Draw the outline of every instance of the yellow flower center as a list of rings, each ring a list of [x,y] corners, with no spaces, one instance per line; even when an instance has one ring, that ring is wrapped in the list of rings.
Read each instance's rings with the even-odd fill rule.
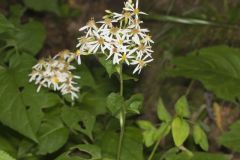
[[[112,24],[112,20],[108,18],[107,17],[104,21],[106,25],[107,24],[109,26],[113,25]]]
[[[51,81],[53,82],[51,83],[58,84],[59,83],[59,79],[55,76],[53,77],[52,77]]]
[[[81,53],[80,50],[78,50],[74,53],[78,56],[82,54]]]
[[[133,13],[135,14],[139,14],[139,12],[140,12],[138,8],[134,9]]]
[[[138,61],[140,66],[143,67],[144,67],[145,63],[143,60],[140,60]]]
[[[123,14],[125,18],[130,18],[131,17],[131,13],[130,12],[126,12]]]
[[[110,31],[110,33],[115,34],[119,31],[119,28],[117,27],[112,27]]]
[[[144,44],[140,44],[138,48],[138,50],[143,51],[147,48],[146,47]]]
[[[119,45],[123,45],[123,40],[119,40],[118,43]]]
[[[98,42],[101,46],[102,45],[104,44],[104,40],[101,36],[98,40]]]
[[[125,61],[127,58],[126,53],[124,53],[122,57],[122,61]]]
[[[96,27],[96,23],[94,19],[93,18],[91,19],[87,22],[87,26],[91,27],[92,28]]]
[[[132,34],[136,34],[140,33],[140,30],[135,28],[136,29],[132,29],[131,33],[132,31]]]

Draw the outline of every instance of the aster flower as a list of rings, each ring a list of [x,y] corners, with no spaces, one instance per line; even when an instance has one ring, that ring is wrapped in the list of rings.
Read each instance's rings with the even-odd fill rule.
[[[146,56],[142,58],[142,57],[136,59],[132,61],[131,65],[136,65],[135,70],[134,68],[133,74],[137,72],[138,72],[139,75],[141,71],[143,67],[144,67],[149,63],[153,61],[153,59],[147,55]]]
[[[29,74],[30,78],[29,82],[31,82],[35,81],[35,84],[39,86],[38,87],[37,92],[39,92],[41,88],[41,87],[45,87],[53,89],[55,91],[59,91],[63,94],[71,94],[72,99],[77,98],[77,92],[79,92],[79,87],[75,86],[76,82],[73,81],[81,77],[72,74],[71,70],[74,70],[75,68],[74,66],[70,65],[70,60],[75,55],[69,51],[66,50],[61,52],[52,58],[41,59],[38,64],[35,65],[31,74]]]

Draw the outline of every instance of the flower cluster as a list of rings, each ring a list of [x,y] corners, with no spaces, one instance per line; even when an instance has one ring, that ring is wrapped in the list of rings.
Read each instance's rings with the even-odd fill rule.
[[[52,58],[41,59],[34,67],[33,65],[33,70],[31,74],[30,75],[30,82],[35,81],[35,84],[39,86],[37,90],[39,92],[42,86],[45,87],[51,88],[54,90],[59,90],[62,94],[63,95],[67,94],[71,94],[72,99],[78,98],[77,93],[78,91],[79,93],[79,87],[76,87],[76,82],[74,82],[74,78],[75,79],[81,78],[77,76],[72,74],[71,70],[73,70],[76,68],[69,63],[76,57],[76,54],[72,53],[68,50],[64,50]]]
[[[133,73],[140,73],[143,67],[153,60],[152,55],[153,51],[151,46],[154,42],[149,35],[149,30],[141,27],[142,22],[138,16],[145,13],[140,11],[138,5],[139,5],[137,0],[135,4],[130,0],[125,3],[122,13],[112,12],[108,10],[106,11],[107,15],[104,16],[102,21],[97,22],[93,19],[89,20],[85,27],[80,28],[80,31],[84,31],[85,35],[79,38],[79,42],[77,46],[79,54],[80,55],[103,53],[107,56],[106,60],[111,59],[114,64],[126,63],[128,65],[134,65],[135,67]],[[99,28],[97,24],[100,24]]]

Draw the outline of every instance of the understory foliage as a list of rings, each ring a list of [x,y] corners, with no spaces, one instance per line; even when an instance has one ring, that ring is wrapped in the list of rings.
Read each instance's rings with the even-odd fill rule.
[[[76,49],[61,51],[53,56],[37,58],[43,48],[47,33],[44,24],[33,17],[22,22],[22,18],[28,9],[35,13],[49,13],[61,18],[80,16],[80,14],[61,1],[55,0],[24,0],[20,3],[12,5],[8,15],[0,14],[0,160],[233,160],[235,153],[240,152],[240,121],[235,119],[227,129],[222,126],[223,120],[221,110],[224,104],[238,105],[240,97],[240,88],[237,84],[240,80],[240,49],[223,44],[192,50],[184,56],[169,55],[166,50],[163,57],[159,55],[158,47],[152,47],[154,43],[158,46],[158,40],[150,37],[150,29],[145,29],[141,16],[149,16],[140,10],[140,2],[128,0],[124,4],[123,10],[120,14],[107,9],[102,21],[90,19],[84,27],[79,26],[81,36],[76,44]],[[161,80],[172,79],[174,83],[179,78],[190,83],[185,93],[179,91],[177,98],[171,99],[161,93],[156,103],[152,103],[156,112],[152,117],[156,117],[155,122],[142,117],[146,108],[143,93],[139,93],[134,83],[139,84],[138,79],[142,78],[142,71],[152,65],[154,54],[157,59],[161,58],[169,60],[160,76],[157,72],[154,76],[159,76]],[[176,22],[203,23],[211,26],[211,22],[185,19],[185,21],[170,16],[163,19]],[[191,92],[195,92],[192,87],[194,83],[198,84],[197,104],[193,102]],[[201,101],[206,94],[212,94],[212,100]],[[209,135],[215,129],[219,130],[219,134],[213,138]]]

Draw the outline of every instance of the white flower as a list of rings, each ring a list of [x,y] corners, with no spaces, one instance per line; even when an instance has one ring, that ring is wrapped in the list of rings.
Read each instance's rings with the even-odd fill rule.
[[[91,19],[87,22],[86,26],[83,27],[78,30],[81,31],[87,30],[86,37],[91,36],[92,35],[94,30],[96,30],[94,31],[98,30],[98,28],[94,19],[93,18]]]
[[[76,87],[73,85],[77,83],[73,80],[81,77],[76,76],[72,74],[71,70],[74,70],[75,68],[74,66],[70,65],[70,62],[75,58],[75,54],[67,50],[61,52],[52,58],[43,59],[39,61],[39,63],[34,66],[33,65],[33,70],[31,74],[30,73],[30,78],[29,82],[35,81],[35,84],[39,86],[38,87],[37,92],[39,92],[41,88],[41,87],[45,87],[50,88],[56,91],[56,90],[61,91],[62,94],[71,94],[73,100],[77,96],[77,92],[79,92],[79,87]]]
[[[132,2],[132,0],[128,0],[125,4],[125,7],[123,9],[126,11],[131,12],[134,16],[135,14],[135,18],[138,19],[139,19],[139,14],[141,14],[148,15],[145,13],[140,11],[139,8],[139,0],[136,0],[135,6]]]
[[[110,45],[109,44],[106,40],[104,36],[101,35],[97,32],[93,32],[95,37],[95,40],[91,42],[89,42],[90,47],[89,48],[89,52],[96,53],[99,49],[100,48],[103,54],[106,48],[109,48]]]
[[[132,60],[134,61],[130,64],[133,65],[137,65],[134,70],[133,73],[133,74],[137,72],[138,72],[139,75],[143,67],[144,67],[148,64],[146,63],[151,63],[149,62],[153,61],[153,59],[147,55],[143,58],[142,57],[135,59],[137,60]]]

